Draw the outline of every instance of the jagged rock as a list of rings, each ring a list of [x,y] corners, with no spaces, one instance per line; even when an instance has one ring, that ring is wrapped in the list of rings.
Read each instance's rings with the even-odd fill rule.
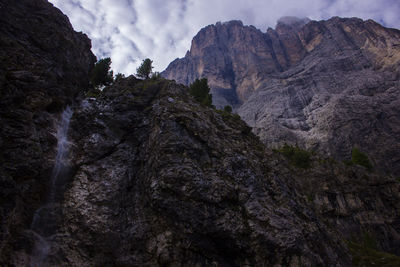
[[[88,39],[72,30],[65,16],[44,0],[0,2],[0,20],[6,17],[12,27],[0,31],[15,44],[9,47],[10,58],[25,58],[22,65],[1,66],[1,167],[0,171],[1,213],[0,266],[110,266],[350,266],[351,262],[346,240],[361,241],[365,234],[375,240],[378,249],[398,254],[400,235],[400,182],[390,178],[368,173],[363,167],[352,167],[313,155],[309,170],[298,169],[278,153],[267,150],[246,124],[237,116],[202,106],[189,96],[186,87],[164,79],[143,81],[130,77],[119,80],[105,89],[95,98],[87,98],[75,105],[66,140],[70,141],[67,165],[70,169],[57,192],[56,200],[38,208],[45,198],[58,139],[54,137],[60,112],[88,84],[88,74],[94,60]],[[65,35],[73,40],[70,49],[62,49]],[[57,33],[51,41],[42,36],[43,31]],[[52,53],[57,45],[62,46],[56,57]],[[41,21],[41,27],[29,20]],[[232,22],[233,27],[240,26],[240,22]],[[51,67],[59,71],[45,72]],[[32,261],[39,254],[39,261]],[[294,23],[284,20],[285,25]],[[58,65],[65,61],[67,66]]]
[[[297,144],[306,148],[315,150],[340,160],[349,159],[353,147],[358,147],[368,154],[376,169],[383,173],[400,174],[400,94],[400,31],[383,27],[371,20],[365,21],[356,18],[346,19],[335,17],[326,21],[310,21],[306,19],[284,18],[279,21],[275,29],[269,29],[264,33],[250,26],[244,26],[237,21],[207,26],[194,37],[191,49],[184,58],[173,61],[163,73],[163,76],[186,85],[199,77],[207,77],[217,106],[228,104],[235,106],[238,112],[260,138],[270,147],[278,147],[286,143]]]
[[[39,206],[44,197],[54,158],[56,143],[55,135],[59,112],[88,86],[88,74],[96,59],[90,50],[90,41],[84,34],[73,31],[67,17],[45,0],[31,0],[1,1],[0,3],[0,148],[0,215],[1,219],[0,230],[0,265],[7,266],[3,261],[10,255],[10,251],[24,245],[20,240],[21,229],[29,228],[34,210]]]
[[[265,155],[263,145],[250,131],[246,124],[232,115],[221,115],[209,108],[203,107],[188,96],[187,88],[169,81],[143,82],[131,77],[105,89],[104,95],[96,100],[87,101],[77,110],[71,124],[74,145],[73,156],[78,167],[70,188],[65,192],[63,205],[64,223],[59,235],[62,239],[55,242],[61,252],[53,257],[53,264],[71,266],[86,266],[89,259],[92,265],[140,266],[147,265],[201,265],[236,266],[283,265],[294,266],[301,264],[312,266],[323,264],[345,266],[349,264],[349,257],[343,243],[317,219],[317,214],[310,210],[298,199],[294,190],[286,185],[287,177],[270,173],[268,162],[273,158]],[[63,255],[66,260],[57,262],[58,255]]]
[[[105,89],[99,97],[84,100],[71,120],[70,139],[74,144],[70,155],[76,167],[62,202],[62,220],[51,242],[51,250],[44,263],[59,266],[155,266],[162,265],[275,266],[323,265],[332,266],[351,266],[345,240],[362,241],[366,233],[375,241],[378,248],[396,254],[400,246],[399,224],[400,206],[400,183],[392,179],[369,174],[364,168],[347,167],[343,164],[313,156],[310,168],[305,170],[294,167],[277,153],[268,151],[243,121],[233,115],[217,112],[196,102],[188,95],[186,87],[164,80],[144,82],[130,76]]]

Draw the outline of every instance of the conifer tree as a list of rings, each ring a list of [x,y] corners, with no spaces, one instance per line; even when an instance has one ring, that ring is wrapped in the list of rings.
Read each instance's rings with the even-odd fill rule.
[[[94,67],[92,70],[90,79],[93,86],[96,88],[103,85],[106,86],[113,82],[113,72],[114,71],[110,70],[111,66],[111,60],[108,56],[107,58],[101,59],[97,62],[96,62]]]
[[[153,68],[152,63],[154,62],[148,58],[147,57],[137,69],[137,76],[141,78],[147,79],[149,78]]]

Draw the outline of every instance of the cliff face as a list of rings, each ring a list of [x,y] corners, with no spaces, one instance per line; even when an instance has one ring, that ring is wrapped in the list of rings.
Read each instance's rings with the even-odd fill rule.
[[[10,63],[1,65],[1,117],[0,213],[1,217],[0,258],[1,266],[296,266],[351,266],[351,259],[347,241],[361,243],[373,240],[374,249],[399,254],[400,242],[400,181],[369,172],[361,167],[349,167],[316,154],[311,156],[309,169],[298,168],[279,153],[269,150],[240,118],[201,105],[188,95],[186,87],[164,79],[143,81],[130,77],[119,80],[92,98],[77,97],[88,84],[88,74],[94,62],[89,40],[83,35],[74,32],[65,16],[44,0],[0,3],[1,18],[7,18],[8,27],[1,27],[1,54]],[[45,39],[48,33],[53,33],[53,39]]]
[[[1,254],[10,249],[19,242],[18,237],[22,229],[28,228],[32,218],[32,213],[44,197],[55,156],[57,124],[61,112],[67,104],[72,102],[75,96],[88,87],[88,74],[96,59],[90,50],[91,45],[90,41],[84,34],[74,32],[66,16],[46,1],[42,0],[20,0],[18,1],[0,1],[0,152],[0,212],[1,216],[0,235]]]
[[[208,77],[217,106],[230,104],[238,108],[237,111],[248,124],[254,128],[254,132],[270,147],[280,146],[284,143],[297,144],[341,160],[349,158],[353,147],[359,147],[367,153],[380,171],[398,175],[400,171],[400,112],[399,108],[400,90],[400,31],[383,27],[372,21],[363,21],[359,19],[343,19],[335,17],[329,20],[317,22],[292,18],[285,18],[279,21],[275,30],[271,29],[264,33],[250,26],[244,26],[238,22],[211,25],[201,30],[193,40],[190,52],[182,59],[178,59],[171,63],[162,75],[186,84],[198,77]]]
[[[313,156],[309,170],[295,167],[278,153],[267,150],[246,124],[235,116],[216,112],[195,102],[187,93],[187,87],[165,80],[142,82],[130,76],[107,88],[96,98],[85,99],[74,111],[67,136],[73,145],[69,154],[71,172],[66,186],[57,204],[59,211],[51,215],[53,224],[45,226],[54,233],[46,240],[46,256],[40,260],[43,266],[155,266],[180,264],[206,266],[213,264],[220,266],[294,266],[305,265],[351,266],[351,261],[346,240],[362,243],[366,235],[374,241],[378,249],[397,254],[400,246],[399,222],[400,210],[400,183],[392,179],[371,174],[362,168],[347,167],[343,164]],[[21,232],[9,234],[14,239],[11,251],[3,250],[2,259],[5,264],[26,265],[36,259],[37,238],[30,229],[20,229]]]
[[[243,121],[232,115],[220,114],[195,102],[187,93],[187,88],[165,80],[142,82],[130,76],[107,88],[96,98],[86,99],[75,111],[70,124],[69,138],[73,145],[70,154],[72,173],[62,198],[55,231],[48,244],[51,248],[42,263],[60,266],[97,266],[101,265],[134,266],[182,265],[257,266],[262,265],[271,266],[326,265],[349,266],[351,261],[345,240],[361,240],[368,233],[380,249],[396,254],[399,247],[398,219],[400,212],[399,181],[368,174],[363,169],[349,168],[341,164],[314,158],[310,169],[304,170],[294,167],[278,154],[268,151]],[[35,239],[25,232],[25,246],[14,251],[11,258],[20,263],[30,262]]]
[[[232,21],[208,26],[202,29],[193,39],[190,51],[186,54],[185,58],[173,61],[162,74],[165,77],[187,85],[193,82],[196,78],[207,77],[212,90],[214,103],[218,106],[222,106],[226,104],[237,106],[241,104],[256,90],[263,85],[267,76],[287,69],[301,60],[306,55],[306,50],[294,31],[308,21],[295,19],[295,21],[290,21],[290,26],[279,22],[276,31],[269,29],[268,33],[264,33],[252,26],[244,26],[241,21]]]
[[[89,258],[94,266],[108,264],[125,266],[162,265],[211,265],[232,266],[273,264],[294,265],[298,262],[310,265],[339,262],[346,264],[350,259],[343,244],[327,228],[316,221],[316,215],[297,199],[294,191],[270,172],[262,145],[241,120],[230,116],[224,117],[194,102],[187,94],[187,88],[168,81],[148,83],[129,78],[106,89],[100,98],[86,102],[77,111],[71,123],[73,140],[76,145],[72,156],[78,167],[70,187],[66,192],[63,207],[65,218],[61,228],[62,239],[56,243],[71,265],[84,266]],[[285,195],[294,196],[290,202],[286,202]]]

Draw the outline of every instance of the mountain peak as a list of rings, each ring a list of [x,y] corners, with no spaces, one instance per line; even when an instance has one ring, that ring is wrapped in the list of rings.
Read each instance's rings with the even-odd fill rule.
[[[300,27],[306,24],[312,20],[306,17],[302,18],[301,18],[293,16],[284,16],[279,19],[278,18],[277,25],[295,26]]]
[[[319,149],[340,160],[348,158],[354,144],[365,148],[369,154],[383,154],[381,147],[385,147],[387,155],[399,155],[399,149],[390,143],[399,144],[393,139],[381,139],[379,132],[382,128],[393,126],[384,126],[371,130],[370,136],[374,135],[381,141],[372,143],[362,142],[354,143],[363,133],[360,127],[353,126],[351,138],[347,132],[340,136],[326,132],[326,125],[333,125],[337,128],[345,127],[350,128],[353,119],[362,120],[367,129],[369,121],[375,121],[377,125],[393,125],[388,119],[397,107],[391,104],[380,105],[379,109],[371,104],[379,100],[375,95],[387,95],[388,99],[393,99],[389,94],[396,92],[388,89],[398,87],[400,54],[400,32],[363,19],[334,17],[328,20],[312,21],[308,18],[284,17],[277,20],[277,27],[264,33],[247,26],[237,27],[211,27],[199,33],[193,40],[191,52],[183,59],[175,61],[163,72],[164,77],[188,84],[199,78],[207,78],[212,91],[214,105],[218,107],[233,106],[249,125],[259,129],[258,135],[268,144],[279,146],[280,142],[289,142]],[[400,166],[396,165],[397,156],[389,158],[382,156],[373,159],[384,169],[389,169],[394,173],[400,173]],[[358,109],[371,114],[370,119],[355,118]],[[341,120],[328,121],[331,113],[346,114],[334,117]],[[361,99],[369,97],[371,105],[367,107]],[[318,115],[311,113],[316,108]],[[239,22],[227,22],[235,24]],[[286,94],[281,93],[286,90]]]
[[[240,20],[229,20],[231,21],[220,22],[220,21],[215,24],[215,26],[219,27],[220,26],[236,26],[243,27],[243,22]]]

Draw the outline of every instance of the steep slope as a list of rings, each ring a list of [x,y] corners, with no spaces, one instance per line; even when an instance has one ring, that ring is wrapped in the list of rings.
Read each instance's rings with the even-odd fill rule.
[[[60,205],[62,210],[57,216],[56,231],[47,245],[51,248],[41,263],[51,266],[132,266],[193,265],[206,266],[213,264],[220,266],[291,266],[306,265],[351,266],[346,240],[362,243],[366,235],[374,241],[378,249],[397,254],[400,246],[400,182],[391,179],[368,174],[361,168],[350,168],[335,162],[314,157],[310,168],[305,170],[294,167],[277,153],[269,152],[244,122],[232,115],[218,113],[195,102],[187,93],[187,87],[165,80],[144,82],[130,76],[107,88],[96,98],[85,99],[75,111],[71,121],[69,138],[73,144],[70,156],[73,171]],[[22,265],[30,262],[35,241],[28,229],[19,240],[25,244],[12,250],[9,262]]]
[[[235,106],[239,105],[261,86],[267,76],[285,70],[303,58],[306,52],[294,35],[294,30],[306,23],[308,19],[290,21],[292,26],[288,27],[280,22],[275,31],[271,30],[266,34],[252,26],[244,26],[241,21],[231,21],[205,27],[193,38],[191,48],[183,59],[175,59],[162,74],[165,77],[187,85],[193,82],[196,78],[207,77],[212,90],[214,103],[219,107],[228,104]]]
[[[351,266],[347,240],[352,241],[351,248],[357,248],[366,238],[374,243],[374,254],[385,255],[375,249],[398,254],[400,245],[400,181],[368,173],[363,168],[351,167],[312,154],[309,170],[298,168],[279,153],[267,150],[246,124],[236,116],[202,106],[189,96],[186,87],[164,79],[143,81],[130,77],[119,80],[94,97],[86,98],[79,96],[88,84],[87,76],[94,62],[88,38],[74,32],[65,16],[44,0],[1,3],[0,9],[7,21],[16,23],[10,28],[1,28],[2,48],[8,49],[9,65],[2,66],[1,103],[1,142],[0,211],[1,217],[0,266],[247,266]],[[60,167],[63,171],[62,180],[50,180],[61,172]],[[45,39],[49,31],[55,34],[52,40]]]
[[[71,134],[76,145],[73,156],[79,166],[70,188],[65,195],[64,207],[65,221],[61,236],[67,237],[57,242],[72,265],[83,266],[90,258],[95,265],[111,264],[128,266],[159,265],[209,265],[214,263],[221,266],[264,265],[280,264],[291,265],[298,263],[313,265],[324,262],[330,264],[337,262],[346,265],[349,259],[343,244],[326,228],[317,222],[315,216],[296,197],[295,192],[274,176],[269,174],[267,161],[264,157],[263,146],[243,122],[232,116],[223,117],[211,109],[203,107],[188,96],[186,88],[169,81],[141,82],[133,78],[129,78],[105,90],[103,96],[85,103],[76,113],[71,125],[74,130]]]
[[[14,245],[19,246],[19,235],[22,229],[29,228],[35,208],[44,198],[53,164],[57,141],[55,137],[57,124],[61,112],[66,105],[72,102],[74,97],[88,87],[88,74],[96,59],[90,50],[91,45],[90,41],[84,34],[74,32],[66,16],[46,1],[42,0],[29,0],[7,1],[1,0],[0,5],[0,148],[0,224],[0,255],[4,259],[3,255],[8,253]]]
[[[296,144],[342,160],[350,158],[352,147],[359,147],[369,155],[377,169],[384,173],[400,174],[400,112],[399,108],[400,94],[400,31],[386,28],[372,21],[364,21],[355,18],[345,19],[336,17],[326,21],[310,21],[291,18],[279,20],[275,30],[269,29],[265,34],[251,26],[244,26],[238,22],[232,22],[207,26],[193,39],[191,50],[183,59],[178,59],[171,63],[162,75],[186,84],[198,77],[208,77],[218,106],[231,104],[237,107],[237,111],[248,124],[254,128],[254,132],[270,147],[280,146],[284,143]]]

